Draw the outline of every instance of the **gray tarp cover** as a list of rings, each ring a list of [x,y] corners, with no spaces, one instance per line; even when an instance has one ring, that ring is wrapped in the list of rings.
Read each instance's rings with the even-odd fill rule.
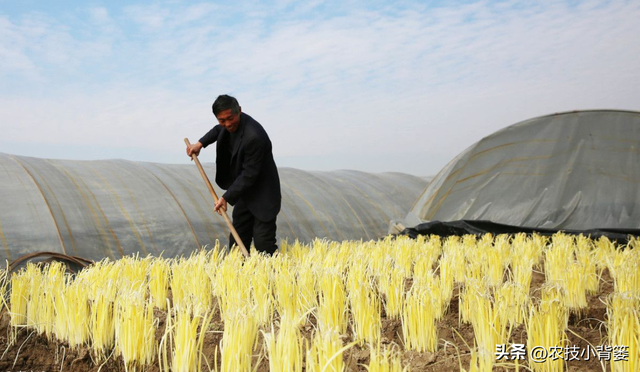
[[[222,218],[213,212],[213,201],[195,165],[162,164],[119,160],[89,161],[55,160],[18,156],[0,153],[0,262],[36,251],[52,251],[94,259],[106,257],[116,258],[133,253],[157,255],[164,251],[164,257],[187,254],[201,246],[214,244],[218,238],[224,246],[228,241],[228,230]],[[283,200],[281,212],[278,217],[278,238],[308,242],[317,237],[337,240],[350,239],[374,239],[385,235],[390,219],[402,219],[426,185],[426,179],[399,173],[372,174],[354,171],[310,172],[280,167]],[[210,180],[215,179],[215,164],[203,164]],[[216,187],[219,197],[223,192]]]
[[[505,128],[485,138],[468,148],[447,165],[431,182],[404,220],[406,226],[413,226],[428,221],[485,220],[509,225],[546,228],[583,230],[601,228],[640,229],[640,112],[595,110],[563,113],[531,119]]]

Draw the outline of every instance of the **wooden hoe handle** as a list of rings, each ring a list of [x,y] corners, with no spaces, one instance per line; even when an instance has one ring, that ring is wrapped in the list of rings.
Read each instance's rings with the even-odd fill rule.
[[[227,214],[226,210],[222,210],[222,217],[225,219],[226,223],[242,253],[245,257],[249,257],[249,254]],[[218,201],[218,197],[201,164],[196,154],[191,154],[192,158],[195,162],[199,170],[201,175],[205,182],[210,192],[213,197],[215,203],[219,202]],[[191,145],[187,137],[184,140],[187,146],[191,146]]]

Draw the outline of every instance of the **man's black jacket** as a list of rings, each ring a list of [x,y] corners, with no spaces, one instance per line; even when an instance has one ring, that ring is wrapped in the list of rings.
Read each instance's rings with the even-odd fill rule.
[[[275,218],[281,209],[281,194],[279,177],[272,153],[272,144],[264,128],[255,120],[245,113],[241,113],[239,126],[236,132],[236,137],[233,149],[230,149],[230,132],[220,125],[215,126],[199,140],[205,148],[212,143],[217,141],[216,174],[216,183],[223,189],[227,190],[222,197],[230,204],[234,205],[239,201],[243,201],[251,213],[260,220],[269,221]]]

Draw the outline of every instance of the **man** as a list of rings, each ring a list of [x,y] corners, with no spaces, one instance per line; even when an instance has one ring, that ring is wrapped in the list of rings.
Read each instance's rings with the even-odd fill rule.
[[[213,113],[220,124],[215,126],[196,143],[187,147],[187,155],[199,154],[200,150],[217,141],[216,156],[216,183],[226,191],[219,199],[214,208],[219,214],[227,209],[227,203],[233,206],[233,225],[245,246],[248,250],[253,239],[256,250],[272,255],[277,248],[276,237],[276,219],[281,207],[281,196],[279,176],[273,156],[271,142],[263,127],[250,116],[242,112],[237,100],[233,97],[221,94],[212,105]],[[235,239],[230,234],[229,247],[235,245]]]

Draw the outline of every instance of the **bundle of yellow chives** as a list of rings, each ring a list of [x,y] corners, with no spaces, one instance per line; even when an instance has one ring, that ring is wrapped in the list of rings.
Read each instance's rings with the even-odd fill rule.
[[[354,340],[360,343],[367,342],[374,344],[380,341],[381,325],[380,304],[372,283],[365,269],[362,265],[354,264],[350,269],[348,276],[348,294],[353,322]]]
[[[194,265],[190,282],[192,305],[193,303],[193,309],[192,309],[194,316],[201,316],[209,311],[213,303],[213,295],[212,284],[206,270],[204,264],[204,260],[200,260]]]
[[[471,323],[477,305],[476,301],[481,298],[490,298],[490,290],[487,284],[483,279],[471,278],[467,278],[464,287],[461,288],[459,299],[459,321],[462,323]]]
[[[389,236],[376,243],[371,251],[364,257],[368,259],[368,266],[372,273],[380,274],[383,272],[390,270],[391,266],[390,264],[392,260],[391,253],[388,248],[392,243],[392,238],[393,237]]]
[[[446,259],[453,269],[453,274],[454,282],[459,283],[464,283],[465,279],[465,268],[464,270],[466,264],[464,251],[462,246],[460,237],[456,236],[449,236],[443,243],[443,253],[442,257]]]
[[[500,311],[500,304],[492,302],[488,292],[485,287],[485,290],[473,290],[467,293],[465,301],[469,301],[472,310],[468,316],[474,330],[474,335],[477,347],[477,353],[480,370],[489,371],[492,369],[495,359],[495,345],[506,343],[508,339],[507,320],[506,314]]]
[[[299,330],[299,324],[301,319],[295,319],[288,314],[281,318],[280,324],[280,328],[276,337],[272,324],[271,332],[264,335],[269,361],[269,367],[270,371],[284,371],[301,372],[303,367],[303,339]]]
[[[284,242],[281,246],[279,250],[279,255],[286,255],[296,260],[297,261],[302,260],[304,256],[308,254],[310,248],[303,243],[297,239],[291,244]],[[310,245],[312,250],[326,250],[329,242],[325,239],[321,239],[315,238]]]
[[[274,282],[276,305],[278,312],[281,316],[288,314],[295,317],[301,314],[298,304],[299,288],[296,280],[295,269],[290,258],[284,258],[276,257],[273,262],[275,270],[274,274],[276,279]]]
[[[574,247],[575,241],[573,237],[565,235],[561,233],[557,233],[552,238],[551,244],[545,252],[545,256],[544,265],[546,282],[551,284],[564,282],[566,279],[565,273],[567,265],[575,261]]]
[[[28,302],[26,318],[26,325],[31,328],[35,328],[39,319],[38,318],[38,313],[41,301],[42,301],[43,285],[43,276],[40,268],[34,264],[28,263],[25,272],[26,277],[29,279],[28,294]]]
[[[406,273],[399,267],[388,265],[388,269],[384,269],[378,279],[378,284],[380,292],[384,295],[385,299],[384,306],[385,304],[385,311],[388,318],[398,318],[401,316],[404,291],[404,285],[406,277]]]
[[[561,285],[565,289],[564,294],[564,302],[568,309],[582,309],[587,307],[587,287],[588,279],[591,275],[595,276],[595,272],[591,273],[587,271],[587,267],[579,263],[573,262],[566,267]],[[595,271],[595,266],[593,268]]]
[[[271,321],[273,317],[274,302],[273,289],[273,272],[268,260],[261,258],[251,274],[244,280],[250,281],[250,286],[252,297],[252,303],[255,308],[256,320],[260,325],[265,324]],[[259,257],[259,255],[254,255]]]
[[[201,372],[201,361],[205,332],[209,325],[211,319],[210,312],[203,315],[193,315],[195,312],[187,307],[184,307],[179,309],[175,309],[175,324],[171,320],[171,314],[167,314],[167,327],[173,327],[173,349],[171,367],[172,372]],[[198,334],[198,328],[200,328],[200,332]],[[169,313],[173,312],[170,309]]]
[[[413,241],[407,237],[403,237],[395,240],[393,249],[395,254],[394,254],[396,265],[404,271],[407,275],[409,277],[413,276],[413,271],[414,259],[417,253],[418,253],[417,248],[419,241]],[[419,237],[422,242],[424,237]]]
[[[321,266],[325,268],[330,268],[333,270],[340,272],[345,272],[348,261],[353,252],[349,253],[349,249],[345,249],[344,243],[330,242],[327,247],[325,255],[322,259]],[[312,251],[316,252],[315,247]]]
[[[437,336],[436,317],[438,312],[430,298],[433,295],[420,286],[414,286],[406,295],[403,307],[402,318],[403,338],[406,350],[414,350],[420,352],[424,351],[435,352],[437,348]]]
[[[114,275],[111,271],[115,271],[115,263],[107,259],[103,259],[80,271],[75,276],[75,280],[80,280],[84,281],[88,291],[88,297],[90,301],[95,301],[104,288],[109,287],[113,288],[118,286],[117,284],[118,275]]]
[[[445,253],[440,260],[439,271],[439,279],[438,288],[439,296],[441,300],[443,306],[442,310],[444,314],[449,304],[452,297],[453,297],[455,264],[453,260],[453,254]]]
[[[244,259],[239,250],[233,250],[215,268],[210,265],[207,270],[210,278],[212,278],[213,292],[217,299],[221,314],[224,317],[226,313],[235,311],[235,309],[248,306],[251,302],[250,281],[242,276]]]
[[[640,256],[635,249],[625,249],[625,250],[614,252],[609,260],[610,272],[614,280],[614,287],[616,292],[623,293],[627,292],[632,293],[635,295],[640,295],[640,271],[637,269],[640,264]]]
[[[251,372],[253,350],[257,344],[258,325],[256,319],[253,317],[251,309],[244,308],[226,313],[224,321],[225,326],[223,336],[221,343],[221,363],[222,371]]]
[[[114,263],[114,266],[110,273],[112,279],[118,282],[118,287],[129,292],[135,292],[145,298],[148,291],[148,285],[147,280],[149,267],[151,258],[139,259],[137,254],[133,256],[126,256]]]
[[[9,309],[11,317],[10,324],[14,327],[23,326],[27,324],[27,305],[29,301],[29,292],[30,280],[24,271],[20,273],[12,273],[11,278],[11,283],[10,304]]]
[[[543,290],[541,303],[537,306],[531,305],[528,321],[526,324],[527,332],[527,344],[542,347],[546,350],[550,350],[551,347],[557,347],[564,351],[566,341],[565,330],[567,323],[567,312],[561,303],[559,291],[558,287],[546,287]],[[564,368],[564,363],[563,352],[562,350],[558,359],[548,358],[541,363],[532,362],[528,365],[536,372],[562,372]]]
[[[598,240],[593,240],[592,244],[594,245],[593,252],[593,258],[595,262],[598,269],[603,269],[608,267],[608,259],[612,253],[616,252],[616,245],[612,242],[605,236],[601,236]]]
[[[351,344],[343,348],[339,333],[334,330],[316,333],[310,346],[306,351],[306,371],[311,372],[320,372],[324,371],[331,372],[340,372],[344,371],[344,363],[342,354]]]
[[[149,268],[149,277],[148,281],[149,289],[149,293],[153,301],[154,306],[161,310],[165,310],[167,305],[166,300],[168,296],[170,267],[168,261],[158,258],[152,261]]]
[[[122,356],[127,371],[131,368],[135,371],[140,366],[146,365],[154,361],[155,356],[156,346],[155,335],[156,321],[153,314],[153,305],[149,302],[144,300],[137,291],[133,291],[128,293],[120,293],[115,304],[115,342],[116,352]]]
[[[51,262],[42,269],[42,281],[39,292],[32,293],[32,297],[38,297],[37,301],[33,301],[32,306],[37,306],[35,317],[36,330],[40,333],[46,335],[48,339],[52,339],[54,335],[55,309],[55,296],[62,294],[65,286],[65,273],[66,269],[64,265],[58,262]]]
[[[97,291],[95,300],[91,302],[90,313],[90,325],[91,347],[96,360],[101,361],[105,359],[115,343],[115,332],[114,305],[116,290],[115,286],[106,286]]]
[[[515,326],[522,324],[528,312],[529,296],[529,288],[514,282],[508,281],[495,291],[495,302],[502,319],[506,319],[510,325]]]
[[[346,316],[347,297],[345,288],[341,273],[336,270],[325,269],[319,278],[319,306],[317,312],[318,322],[319,328],[321,333],[326,333],[333,329],[341,333],[346,332],[347,325]]]
[[[306,314],[318,306],[318,298],[316,286],[316,275],[311,262],[307,261],[299,264],[296,269],[296,277],[298,289],[298,304],[299,314]]]
[[[563,300],[568,309],[579,310],[587,306],[586,297],[587,293],[593,293],[597,292],[599,284],[599,277],[597,273],[597,266],[594,261],[593,244],[591,240],[580,236],[576,238],[561,234],[557,234],[553,236],[552,245],[547,251],[547,258],[545,262],[545,271],[547,275],[547,281],[550,283],[558,283],[563,289]]]
[[[627,360],[615,360],[618,358],[613,358],[611,365],[611,372],[626,372],[637,371],[640,366],[640,299],[628,293],[614,293],[609,300],[607,306],[607,312],[608,344],[615,347],[628,347],[628,356]]]
[[[502,285],[505,270],[510,263],[511,254],[510,253],[511,246],[510,245],[508,235],[498,235],[491,241],[488,236],[490,234],[485,234],[487,243],[484,249],[484,258],[483,262],[485,266],[486,283],[492,288],[496,288]]]
[[[208,255],[208,266],[211,267],[217,267],[220,263],[225,257],[225,254],[223,254],[221,245],[219,240],[216,240],[214,246],[209,250]]]
[[[523,234],[518,234],[513,238],[510,255],[511,265],[510,277],[515,284],[524,291],[529,289],[531,282],[533,267],[539,263],[543,247],[543,243],[536,243],[536,241],[540,242],[540,240],[535,236],[529,239]]]
[[[371,372],[408,372],[408,367],[402,368],[399,353],[392,347],[385,347],[381,349],[379,345],[375,346],[370,346],[370,361],[366,371]]]
[[[586,292],[593,295],[598,292],[599,286],[599,279],[600,275],[598,275],[596,259],[597,255],[595,242],[592,239],[579,235],[576,242],[576,261],[584,268],[583,271]]]
[[[68,336],[68,341],[71,348],[82,345],[88,342],[90,333],[89,324],[90,315],[88,293],[87,287],[85,281],[71,281],[65,289],[63,294],[66,304],[66,309],[67,313],[65,317],[67,322]]]
[[[413,245],[416,252],[414,256],[414,262],[415,260],[413,275],[415,277],[421,277],[427,275],[432,272],[435,264],[442,253],[442,246],[440,238],[437,236],[431,236],[429,239],[422,242],[417,242]]]
[[[456,263],[460,266],[458,266],[464,273],[463,281],[486,281],[486,270],[487,266],[484,262],[486,259],[486,246],[489,244],[486,237],[481,238],[482,250],[478,243],[476,236],[471,235],[463,236],[461,244],[464,259]]]

